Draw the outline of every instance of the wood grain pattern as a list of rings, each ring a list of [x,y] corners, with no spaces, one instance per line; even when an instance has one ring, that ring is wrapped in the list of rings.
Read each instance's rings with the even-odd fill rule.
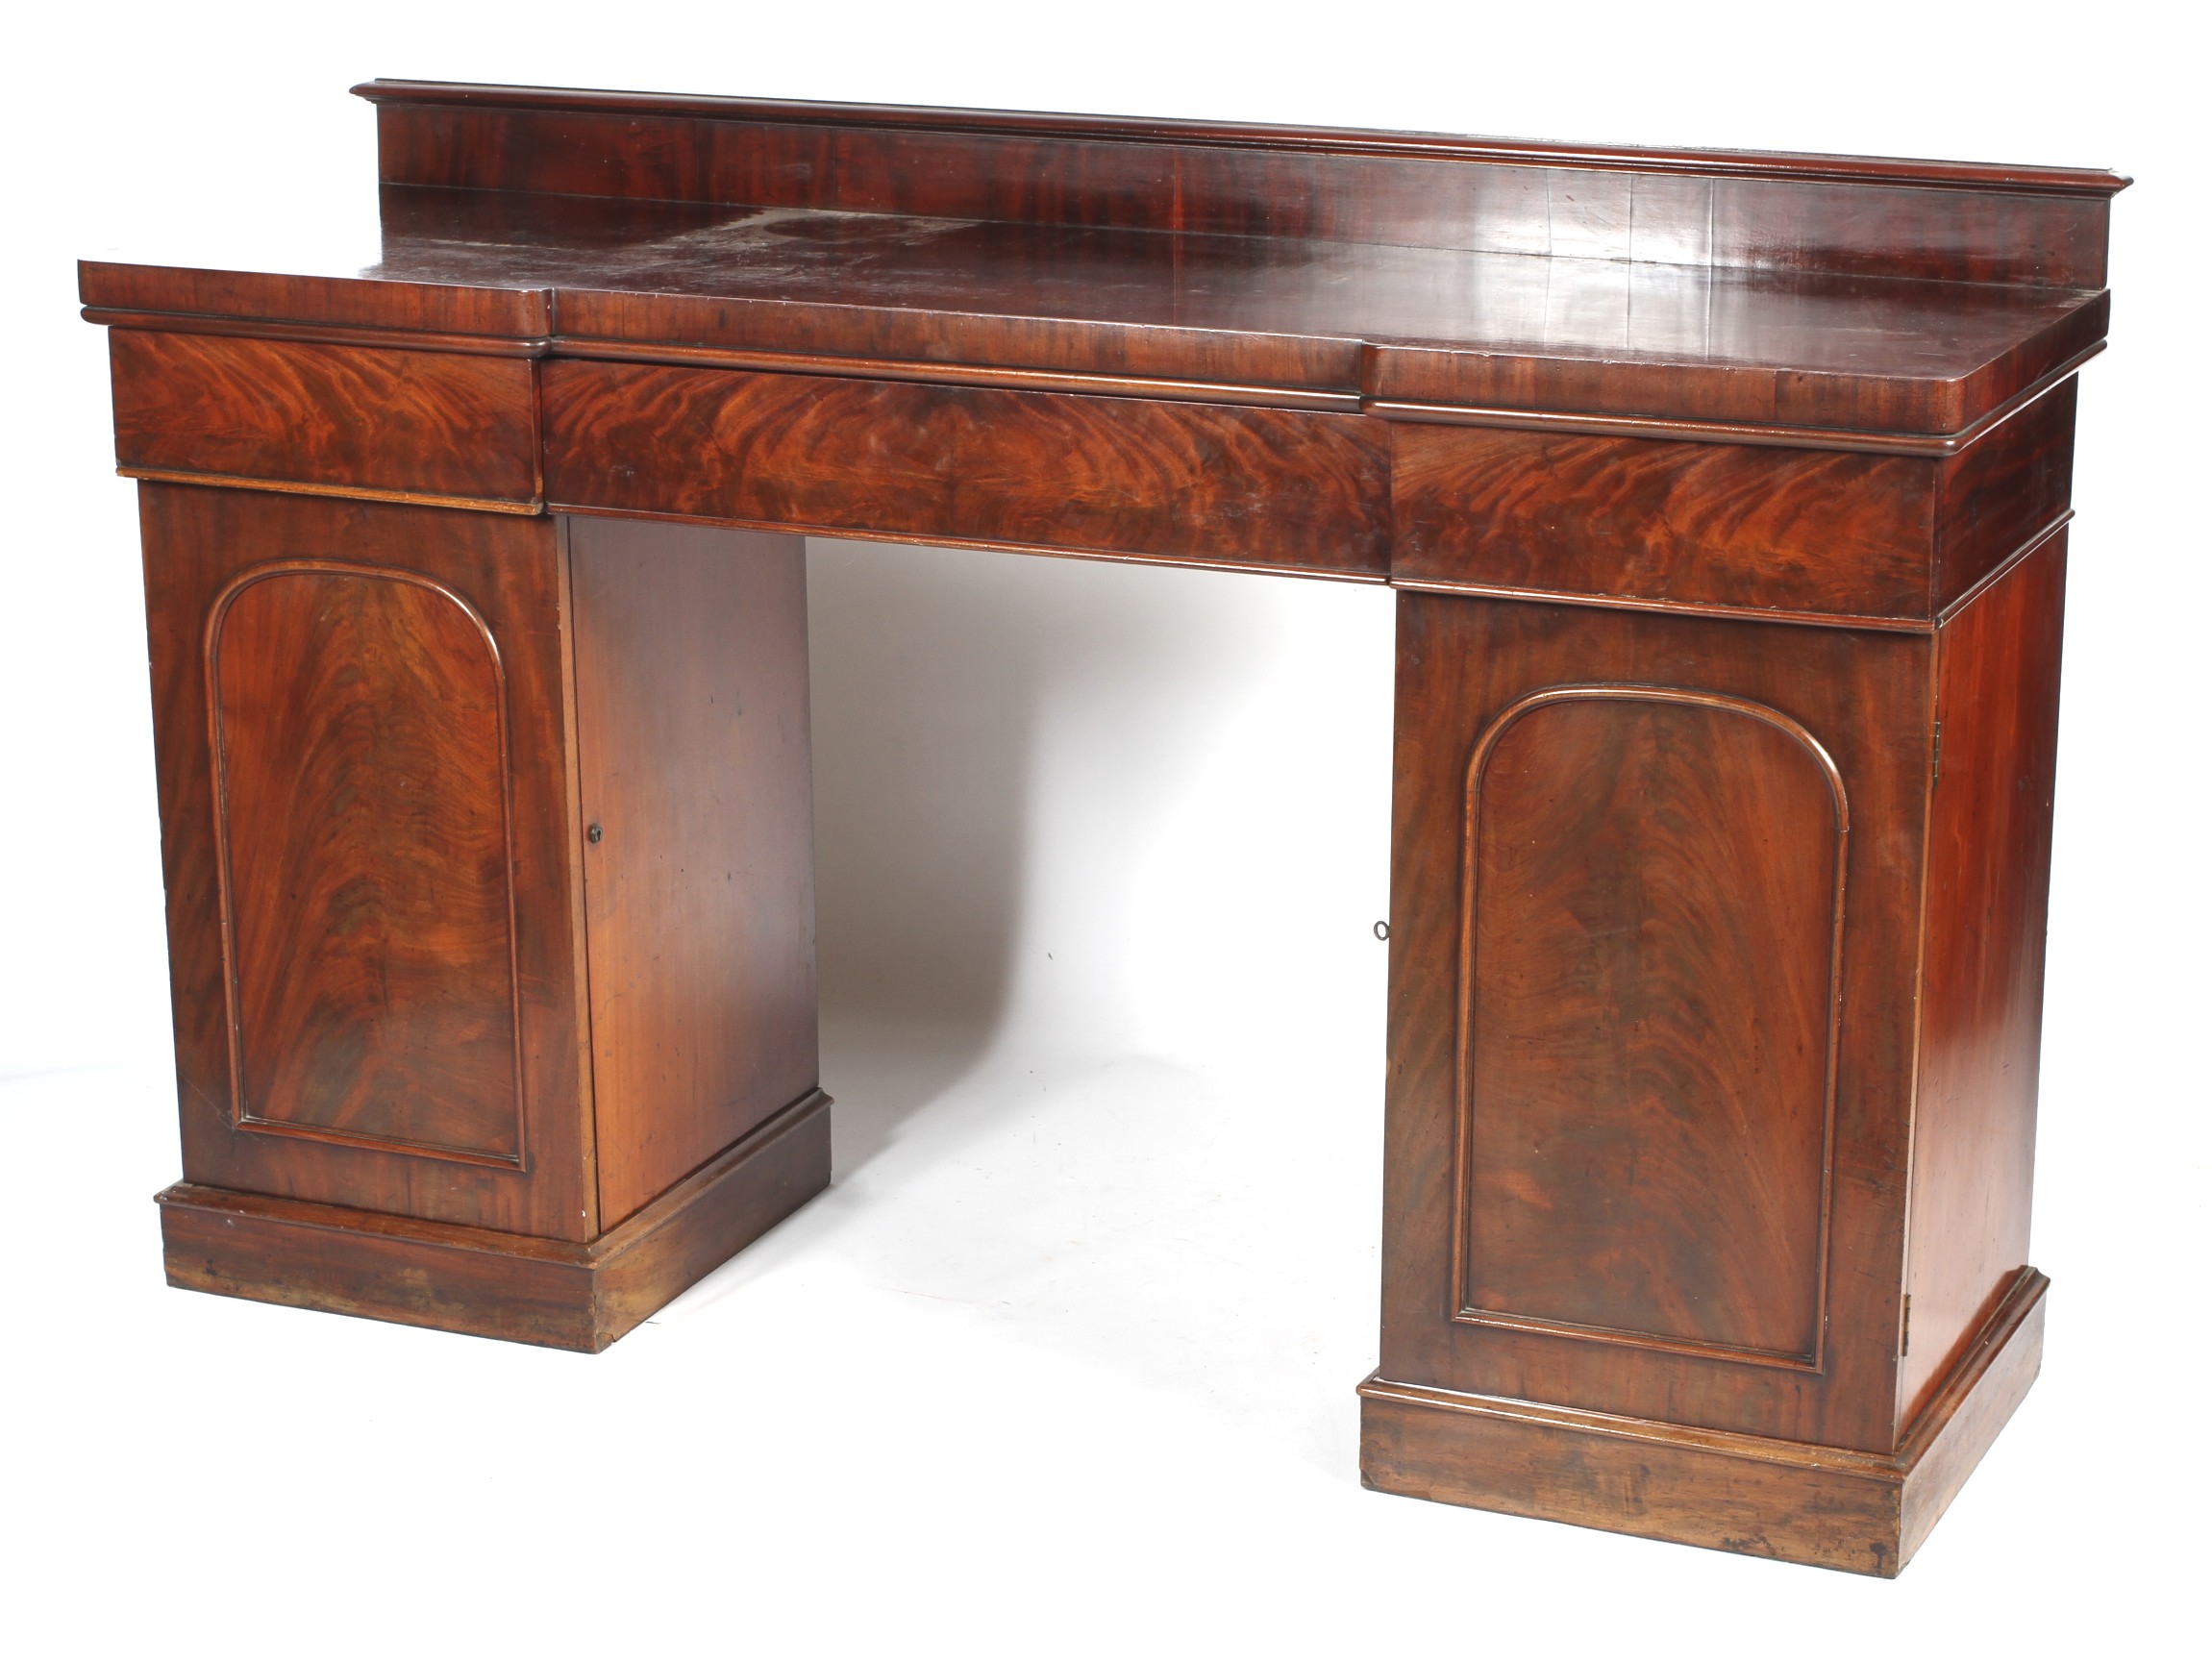
[[[578,519],[566,527],[575,614],[578,750],[584,817],[602,836],[584,847],[600,1209],[610,1227],[817,1083],[811,822],[804,549],[800,539],[693,527]]]
[[[360,275],[359,268],[324,273],[310,270],[312,261],[304,259],[281,269],[211,269],[190,264],[152,264],[115,260],[79,260],[79,297],[87,307],[200,318],[215,317],[406,330],[518,339],[542,339],[551,331],[552,296],[545,288],[488,283],[386,280]]]
[[[2043,1351],[2047,1279],[2030,1270],[2022,1274],[1926,1412],[1894,1452],[1868,1453],[1788,1440],[1700,1431],[1680,1425],[1400,1383],[1379,1374],[1361,1384],[1362,1480],[1371,1487],[1404,1495],[1600,1527],[1706,1548],[1891,1577],[1908,1562],[2035,1379]]]
[[[405,506],[459,508],[535,517],[543,508],[536,503],[507,503],[348,483],[316,483],[137,466],[117,467],[117,475],[143,483],[249,489],[267,493],[316,496]]]
[[[1628,418],[1642,415],[1827,432],[1912,427],[1933,445],[2098,343],[2104,301],[2080,290],[1888,281],[1415,248],[823,211],[668,207],[659,225],[577,198],[537,198],[394,186],[386,188],[387,244],[454,276],[493,236],[523,238],[529,254],[509,256],[512,276],[558,283],[562,337],[597,342],[843,356],[929,367],[1021,369],[1234,383],[1364,395],[1378,407],[1407,400]]]
[[[1608,170],[1624,162],[1645,171],[1750,178],[1879,183],[1924,187],[1958,186],[2028,193],[2109,197],[2129,182],[2105,170],[1805,153],[1562,143],[1429,133],[1006,110],[944,108],[379,78],[354,86],[352,92],[379,107],[544,111],[616,114],[643,122],[656,115],[761,121],[795,120],[834,127],[913,129],[991,136],[1060,136],[1109,141],[1162,140],[1247,149],[1546,162]]]
[[[577,815],[568,769],[569,663],[561,555],[551,520],[169,485],[140,485],[185,1178],[197,1184],[559,1239],[595,1235]],[[284,578],[238,591],[337,603],[299,621],[272,612],[255,636],[228,636],[233,672],[261,664],[233,690],[311,693],[319,701],[286,711],[236,707],[226,728],[260,746],[249,800],[235,806],[261,827],[228,871],[237,913],[269,936],[247,941],[249,1072],[238,1074],[229,1015],[208,657],[211,618],[225,592],[254,570],[297,563],[305,553],[320,563],[414,578],[358,589]],[[426,656],[461,615],[418,584],[433,583],[467,604],[495,641],[506,686],[513,968],[497,965],[489,912],[501,806],[491,734],[482,671]],[[291,1113],[324,1125],[363,1108],[350,1070],[376,1061],[429,1093],[422,1103],[385,1096],[371,1129],[489,1151],[475,1162],[238,1128],[234,1103],[291,1088]],[[500,1157],[517,1151],[488,1106],[506,1072],[505,1123],[512,1124],[514,1068],[520,1067],[526,1168]],[[496,1063],[498,1008],[519,1009],[519,1054]],[[325,743],[313,765],[288,772],[274,747]],[[328,898],[324,910],[296,909],[290,884],[304,875]],[[319,1000],[282,984],[284,965],[311,972]],[[425,1127],[435,1113],[464,1114],[460,1133]],[[435,723],[420,714],[431,699],[446,700]],[[391,1000],[412,1011],[393,1026]],[[362,862],[349,880],[339,858]]]
[[[1899,1450],[1899,1462],[1911,1466],[1901,1507],[1901,1561],[1909,1561],[2023,1400],[2040,1373],[2050,1280],[2031,1267],[2022,1270],[1988,1321],[1949,1371],[1945,1381],[1913,1421]]]
[[[183,1183],[159,1194],[169,1284],[200,1291],[569,1350],[599,1351],[829,1185],[830,1100],[816,1091],[788,1106],[739,1144],[616,1228],[589,1243],[563,1242]]]
[[[816,1089],[779,1113],[595,1244],[598,1303],[595,1338],[600,1348],[620,1336],[829,1186],[832,1179],[832,1099]]]
[[[1359,409],[1388,420],[1431,425],[1463,426],[1539,434],[1696,442],[1882,456],[1955,457],[2077,373],[2106,348],[2100,338],[2001,403],[1988,408],[1963,428],[1949,433],[1922,434],[1722,419],[1686,415],[1641,415],[1414,402],[1379,397],[1361,397]]]
[[[277,253],[261,269],[220,271],[157,248],[143,264],[87,263],[83,295],[95,308],[477,335],[499,343],[541,339],[557,311],[562,336],[593,345],[846,357],[921,369],[1095,375],[1364,396],[1381,406],[1506,409],[1619,420],[1657,419],[1897,439],[1948,440],[2099,343],[2107,324],[2103,251],[2114,176],[2063,170],[1625,151],[1433,138],[929,112],[628,99],[519,89],[380,87],[386,186],[356,257]]]
[[[1938,610],[1951,607],[2004,561],[2066,513],[2070,501],[2078,384],[2070,379],[1940,467],[1934,508],[1935,558],[1933,595]]]
[[[186,1183],[162,1197],[167,1261],[179,1285],[596,1350],[828,1182],[827,1103],[814,1086],[803,592],[791,530],[1400,583],[1380,1373],[1362,1391],[1366,1479],[1404,1492],[1886,1574],[1908,1558],[2035,1376],[2046,1282],[2025,1262],[2075,372],[2103,344],[2109,199],[2126,181],[2082,170],[1597,147],[1216,124],[379,83],[380,210],[355,247],[227,270],[198,258],[80,266],[88,316],[112,325],[119,459],[137,475],[221,483],[141,489]]]
[[[505,676],[485,622],[450,590],[409,571],[294,561],[253,566],[215,596],[207,628],[207,678],[238,1124],[254,1128],[521,1165],[524,1156]]]
[[[1506,707],[1478,740],[1468,768],[1460,967],[1456,1316],[1469,1323],[1818,1368],[1823,1328],[1827,1175],[1849,809],[1841,780],[1817,740],[1778,711],[1712,695],[1627,686],[1549,688]]]
[[[1833,1469],[1814,1445],[1776,1443],[1799,1457],[1746,1458],[1666,1437],[1668,1426],[1651,1425],[1649,1434],[1619,1433],[1613,1425],[1493,1399],[1398,1385],[1379,1377],[1362,1388],[1362,1477],[1371,1489],[1883,1577],[1899,1570],[1900,1485],[1885,1470]]]
[[[2066,548],[2062,533],[2015,565],[1947,623],[1937,639],[1936,713],[1943,745],[1931,799],[1927,852],[1925,981],[1912,1154],[1912,1201],[1906,1284],[1912,1300],[1910,1345],[1901,1364],[1900,1424],[1915,1416],[2027,1258],[2057,732]]]
[[[101,327],[175,335],[212,335],[342,346],[460,353],[465,355],[529,358],[543,357],[552,345],[548,338],[525,339],[396,327],[360,327],[329,322],[290,321],[265,316],[185,315],[87,305],[80,313],[85,321]]]
[[[1381,1375],[1396,1381],[1532,1401],[1598,1405],[1631,1417],[1874,1451],[1892,1450],[1912,1071],[1931,639],[1914,635],[1401,593],[1394,817]],[[1596,683],[1739,701],[1774,711],[1811,736],[1833,761],[1848,812],[1827,1249],[1834,1261],[1818,1372],[1579,1335],[1454,1321],[1463,895],[1470,762],[1484,732],[1531,694]],[[1605,1286],[1546,1288],[1540,1248],[1513,1244],[1506,1258],[1568,1313],[1605,1326],[1628,1316],[1704,1342],[1710,1332],[1785,1350],[1802,1340],[1808,1203],[1818,1204],[1819,1166],[1804,1123],[1821,1112],[1819,1063],[1802,1053],[1821,1007],[1834,888],[1811,918],[1819,849],[1836,849],[1833,808],[1813,766],[1685,729],[1671,735],[1601,721],[1555,758],[1531,747],[1516,822],[1567,846],[1495,850],[1502,869],[1553,880],[1553,892],[1507,896],[1553,933],[1501,927],[1481,975],[1532,1000],[1516,1012],[1547,1045],[1492,1060],[1504,1070],[1491,1090],[1471,1089],[1467,1124],[1499,1128],[1489,1156],[1503,1177],[1519,1160],[1550,1185],[1522,1199],[1554,1201],[1550,1247],[1604,1258]],[[1724,1264],[1675,1222],[1701,1202],[1741,1225]],[[1604,930],[1663,917],[1683,956],[1639,955],[1644,940]],[[1629,1170],[1620,1157],[1642,1110],[1674,1103],[1685,1118],[1655,1116],[1646,1158]],[[1735,1282],[1759,1234],[1772,1227],[1783,1250],[1765,1279]],[[1653,756],[1653,778],[1612,781],[1603,742]],[[1754,1173],[1718,1157],[1728,1115],[1741,1114]],[[1776,985],[1728,961],[1727,930],[1740,927]],[[1651,1063],[1642,1074],[1599,1065],[1608,1042]],[[1560,1192],[1578,1153],[1590,1154],[1588,1193]],[[1554,1139],[1550,1149],[1510,1146],[1515,1124]],[[1639,1295],[1637,1264],[1680,1279]],[[1511,1094],[1527,1086],[1557,1109],[1546,1120]],[[1718,935],[1707,947],[1685,901],[1696,897]],[[1758,1207],[1738,1209],[1745,1181],[1766,1181]],[[1529,1213],[1505,1210],[1483,1225],[1494,1236]],[[1628,833],[1646,810],[1656,840]]]
[[[560,357],[800,374],[1055,392],[1361,413],[1361,401],[1355,393],[1278,384],[1243,384],[1119,373],[930,362],[718,345],[674,345],[604,336],[563,335],[555,342]]]
[[[2100,286],[2108,200],[2126,181],[2097,171],[1531,143],[1421,135],[1230,124],[376,82],[354,89],[379,105],[380,178],[396,183],[1339,240],[1586,258],[1852,270],[1876,260],[1897,273],[1975,280]]]
[[[450,497],[530,503],[537,499],[537,447],[531,365],[511,359],[114,329],[110,335],[118,462],[132,468],[336,485],[360,485]]]
[[[1936,463],[1918,458],[1775,450],[1749,446],[1397,424],[1391,428],[1394,578],[1843,616],[1929,617]]]
[[[1378,425],[1355,416],[877,382],[554,360],[544,376],[548,491],[559,506],[654,512],[768,526],[1107,554],[1126,558],[1381,578],[1388,569],[1387,454]]]
[[[1550,410],[1917,434],[1956,434],[2098,345],[2109,326],[2109,295],[2066,292],[2033,308],[2019,304],[2040,290],[1958,289],[1949,306],[1932,291],[1917,299],[1876,283],[1839,288],[1805,283],[1787,290],[1799,301],[1797,318],[1782,321],[1773,289],[1738,282],[1692,285],[1621,267],[1576,276],[1562,309],[1596,315],[1620,344],[1546,352],[1514,349],[1504,342],[1386,341],[1371,346],[1363,387],[1371,398],[1418,404]],[[1942,337],[1885,328],[1871,314],[1894,301],[1920,311],[1951,310],[1962,332]],[[1692,338],[1729,362],[1693,367]],[[1672,337],[1672,354],[1639,348],[1656,336]],[[1750,322],[1752,310],[1774,315],[1780,333]]]

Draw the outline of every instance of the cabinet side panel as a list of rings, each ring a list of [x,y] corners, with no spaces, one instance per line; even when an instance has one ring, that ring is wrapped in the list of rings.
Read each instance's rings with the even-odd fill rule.
[[[584,843],[585,886],[600,1196],[605,1226],[612,1227],[817,1083],[817,1052],[804,542],[795,536],[582,518],[569,522],[583,812],[601,839]]]
[[[1910,1327],[1899,1392],[1906,1424],[1924,1405],[2027,1259],[2056,737],[2066,543],[2060,535],[2019,563],[1950,622],[1939,636],[1937,718],[1942,724],[1940,761],[1930,809],[1921,1045],[1913,1147],[1909,1259]]]

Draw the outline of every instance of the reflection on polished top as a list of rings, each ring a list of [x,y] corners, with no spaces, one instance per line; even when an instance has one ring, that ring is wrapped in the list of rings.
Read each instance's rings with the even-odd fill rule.
[[[381,105],[383,177],[376,257],[350,261],[279,248],[244,260],[87,264],[84,298],[94,308],[210,313],[578,342],[833,357],[921,365],[1220,383],[1340,409],[1391,403],[1952,435],[2094,348],[2105,332],[2102,216],[2122,179],[2106,174],[1726,154],[1604,152],[1355,134],[372,83],[360,90]],[[902,163],[895,188],[882,185],[884,156]]]
[[[1294,239],[970,221],[805,210],[631,203],[389,186],[385,189],[384,258],[365,277],[557,290],[557,327],[589,334],[622,314],[607,298],[642,293],[723,304],[684,310],[687,336],[743,344],[749,313],[794,297],[876,311],[967,312],[981,307],[1007,318],[1051,320],[1093,331],[1181,330],[1281,338],[1285,382],[1357,389],[1355,343],[1507,350],[1530,355],[1949,379],[1969,375],[2021,341],[2076,320],[2096,297],[2079,291]],[[1299,365],[1317,359],[1339,370],[1305,380]]]

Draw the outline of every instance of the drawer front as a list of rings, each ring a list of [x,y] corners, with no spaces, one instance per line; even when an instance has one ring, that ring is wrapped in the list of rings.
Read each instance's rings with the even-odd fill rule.
[[[433,503],[533,507],[537,499],[537,456],[531,362],[510,358],[117,329],[110,331],[118,464],[131,473],[242,481],[325,492],[382,494]]]
[[[1936,461],[1916,458],[1406,424],[1393,427],[1393,497],[1399,539],[1394,573],[1400,581],[1817,615],[1921,619],[1929,617]]]
[[[547,497],[557,507],[669,514],[770,527],[1081,552],[1176,562],[1380,578],[1388,573],[1388,451],[1382,425],[1356,415],[839,378],[554,359],[543,367]]]

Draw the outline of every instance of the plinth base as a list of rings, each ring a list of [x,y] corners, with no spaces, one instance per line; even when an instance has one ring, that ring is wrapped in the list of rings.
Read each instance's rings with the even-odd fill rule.
[[[570,1350],[602,1351],[827,1186],[831,1178],[830,1098],[816,1091],[786,1108],[619,1226],[589,1243],[570,1243],[183,1183],[160,1193],[166,1271],[171,1286]]]
[[[1875,1575],[1894,1576],[1912,1556],[2032,1384],[2041,1363],[2047,1277],[2028,1268],[1895,1453],[1879,1454],[1648,1421],[1370,1378],[1362,1384],[1362,1479],[1368,1487],[1392,1493]]]

